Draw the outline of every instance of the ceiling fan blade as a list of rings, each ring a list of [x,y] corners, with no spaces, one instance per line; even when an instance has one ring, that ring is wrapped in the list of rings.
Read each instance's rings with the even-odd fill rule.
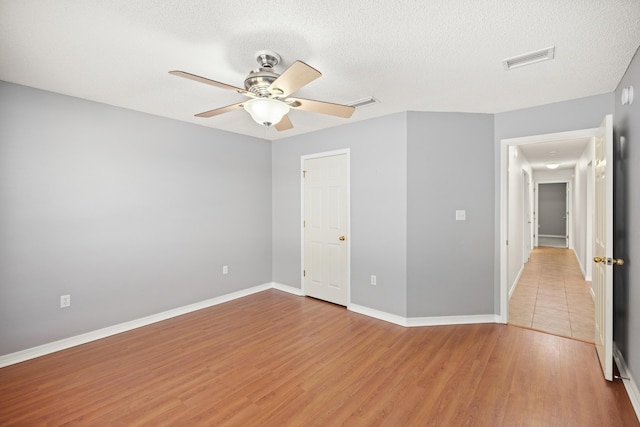
[[[241,109],[243,106],[243,102],[235,104],[234,104],[219,108],[200,113],[195,115],[196,117],[207,118],[211,117],[232,111],[237,109]]]
[[[293,128],[293,126],[288,116],[289,115],[284,115],[280,122],[275,125],[276,130],[278,131],[282,131],[287,130]]]
[[[301,61],[297,61],[284,71],[269,87],[269,91],[274,95],[278,97],[285,97],[301,88],[322,75],[319,71]]]
[[[356,107],[320,101],[297,98],[287,98],[286,101],[291,108],[303,110],[345,118],[351,117]]]
[[[203,77],[182,71],[175,70],[173,71],[169,71],[170,74],[181,77],[191,80],[211,85],[220,88],[233,91],[245,95],[252,96],[252,94],[244,89],[223,83]]]

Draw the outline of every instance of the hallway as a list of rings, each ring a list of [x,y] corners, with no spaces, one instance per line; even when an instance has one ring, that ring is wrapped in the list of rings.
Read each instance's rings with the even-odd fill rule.
[[[509,325],[521,326],[593,343],[594,339],[594,302],[589,291],[591,283],[584,280],[574,253],[569,249],[538,247],[533,250],[509,302]]]

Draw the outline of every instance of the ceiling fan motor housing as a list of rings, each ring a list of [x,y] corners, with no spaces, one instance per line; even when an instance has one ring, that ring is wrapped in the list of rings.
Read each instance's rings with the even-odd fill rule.
[[[262,97],[266,97],[271,95],[268,89],[272,82],[276,80],[280,75],[274,72],[273,72],[271,68],[259,68],[251,71],[244,82],[245,89],[250,92]]]
[[[268,97],[272,95],[268,90],[270,84],[280,76],[272,70],[281,60],[280,56],[276,53],[268,50],[264,50],[256,53],[256,60],[260,66],[259,68],[252,70],[245,80],[244,83],[245,89],[250,92],[262,97]]]

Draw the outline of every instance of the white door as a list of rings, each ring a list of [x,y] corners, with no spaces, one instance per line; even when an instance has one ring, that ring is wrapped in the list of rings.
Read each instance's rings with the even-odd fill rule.
[[[613,151],[613,142],[612,115],[607,115],[600,127],[595,142],[595,190],[594,247],[593,252],[595,264],[593,268],[593,284],[595,296],[595,344],[605,378],[610,381],[613,379],[612,353],[613,341],[613,246],[613,175],[612,163]]]
[[[348,167],[346,153],[332,156],[304,159],[304,217],[303,221],[304,243],[304,255],[303,290],[306,295],[341,305],[347,305],[348,293],[347,261],[348,251],[347,233],[348,201],[347,193]]]

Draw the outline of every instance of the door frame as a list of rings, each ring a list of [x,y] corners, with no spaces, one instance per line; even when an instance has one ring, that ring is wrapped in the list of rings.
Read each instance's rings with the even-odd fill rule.
[[[530,257],[530,254],[534,247],[533,230],[534,225],[532,203],[531,190],[532,178],[526,170],[522,170],[523,180],[523,211],[524,215],[523,220],[524,224],[523,231],[523,264],[529,261]]]
[[[300,254],[300,281],[302,294],[306,296],[304,275],[305,257],[305,229],[304,225],[305,215],[305,191],[304,172],[305,161],[311,159],[341,155],[346,156],[346,218],[346,228],[347,226],[346,237],[347,253],[346,266],[347,308],[351,307],[351,223],[350,208],[351,202],[350,191],[350,148],[341,149],[304,155],[300,156],[300,199],[301,203],[300,218]]]
[[[508,150],[510,146],[514,146],[537,143],[573,139],[596,136],[598,128],[591,128],[578,130],[501,139],[500,142],[500,151],[499,190],[500,196],[498,242],[499,250],[499,278],[500,292],[499,303],[500,309],[499,322],[504,324],[508,323],[508,300],[509,296],[508,285],[508,219]]]

